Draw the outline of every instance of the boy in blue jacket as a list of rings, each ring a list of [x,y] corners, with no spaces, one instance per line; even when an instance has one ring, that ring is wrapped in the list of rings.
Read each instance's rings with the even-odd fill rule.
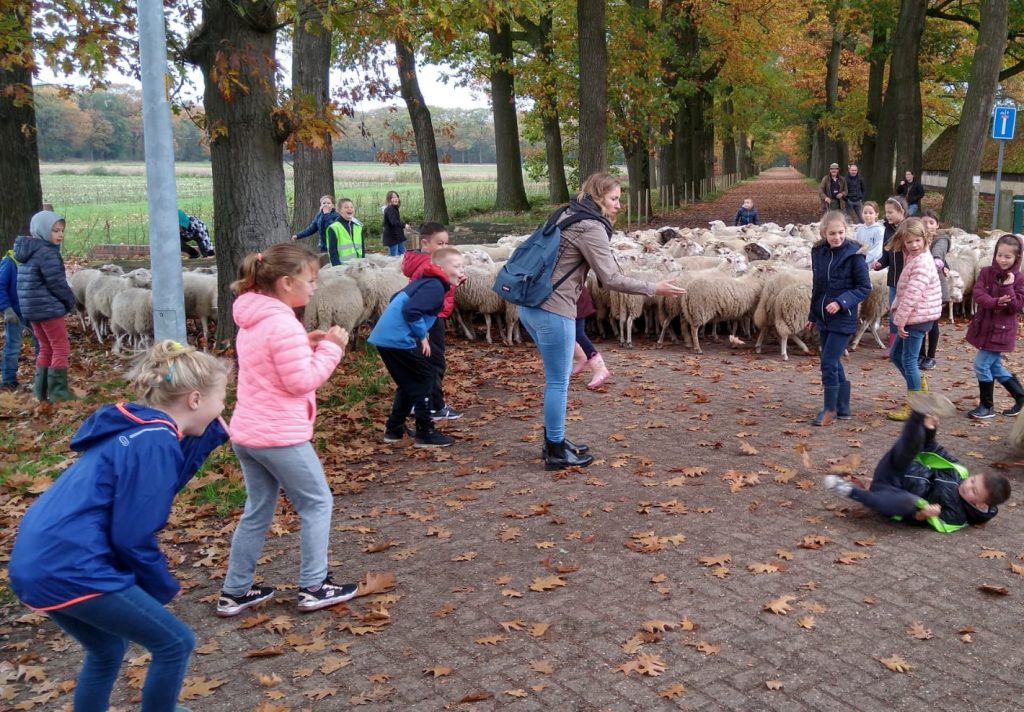
[[[969,475],[967,468],[935,441],[939,416],[955,415],[957,409],[944,397],[937,394],[919,393],[912,398],[910,404],[912,411],[897,441],[877,465],[869,489],[861,489],[834,475],[826,476],[824,482],[826,488],[857,501],[897,521],[906,520],[928,524],[940,533],[954,532],[973,524],[983,524],[998,514],[997,506],[1010,498],[1010,482],[1000,474]]]
[[[435,429],[430,408],[430,397],[436,377],[436,370],[429,360],[431,353],[429,333],[444,305],[446,293],[465,279],[463,256],[456,248],[445,247],[434,252],[429,263],[424,266],[422,276],[412,282],[404,289],[396,293],[367,340],[377,347],[384,364],[397,386],[391,413],[386,424],[384,442],[399,442],[405,435],[405,420],[412,409],[416,422],[415,443],[416,447],[444,447],[452,444],[455,440]]]
[[[83,423],[70,444],[81,455],[27,511],[20,525],[9,563],[10,587],[27,606],[47,614],[85,649],[85,660],[75,687],[74,709],[80,712],[108,709],[109,697],[130,641],[150,650],[152,658],[142,693],[142,710],[185,710],[175,706],[195,641],[193,632],[164,607],[180,589],[157,542],[157,533],[166,525],[175,494],[188,483],[211,451],[229,439],[221,418],[229,369],[216,357],[165,339],[151,348],[129,376],[140,402],[102,406]]]
[[[22,345],[23,334],[27,326],[23,318],[17,294],[17,280],[18,264],[12,248],[0,261],[0,309],[3,313],[4,321],[4,344],[2,362],[0,369],[0,389],[7,391],[15,391],[18,385],[17,374]],[[29,235],[29,229],[26,225],[18,235]],[[38,353],[38,343],[30,329],[36,353]]]

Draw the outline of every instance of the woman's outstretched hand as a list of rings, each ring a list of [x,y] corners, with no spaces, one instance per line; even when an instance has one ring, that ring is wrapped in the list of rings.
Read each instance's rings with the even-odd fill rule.
[[[656,296],[681,296],[686,294],[687,290],[674,284],[671,280],[663,280],[663,281],[656,283]]]

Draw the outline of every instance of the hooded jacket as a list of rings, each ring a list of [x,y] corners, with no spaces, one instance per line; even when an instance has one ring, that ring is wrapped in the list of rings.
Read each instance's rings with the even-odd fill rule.
[[[421,277],[396,293],[368,337],[368,342],[378,347],[407,350],[414,349],[428,334],[444,304],[445,296],[452,288],[444,271],[432,262],[424,266]]]
[[[994,254],[992,264],[982,269],[979,274],[972,291],[972,298],[978,310],[973,317],[969,326],[966,338],[971,345],[980,350],[996,352],[1010,352],[1014,350],[1018,328],[1018,315],[1024,308],[1024,276],[1020,271],[1022,251],[1018,251],[1016,259],[1008,272],[1014,275],[1014,284],[1007,285],[1002,283],[1006,273],[996,263]],[[1004,295],[1010,295],[1010,301],[1004,305],[998,305],[998,298]]]
[[[17,277],[18,263],[14,256],[13,249],[8,251],[0,263],[0,312],[12,307],[19,318],[23,318],[20,308],[17,292]]]
[[[924,449],[911,464],[909,471],[903,475],[901,488],[919,497],[918,510],[932,504],[940,504],[941,511],[938,517],[931,517],[924,521],[940,533],[951,533],[972,524],[981,524],[995,517],[998,512],[997,506],[991,506],[986,510],[980,510],[962,498],[959,492],[959,486],[969,475],[967,468],[961,464],[946,450],[934,442],[934,430],[930,430],[926,438]],[[916,523],[914,519],[907,520]]]
[[[228,439],[219,421],[214,419],[200,437],[184,436],[165,412],[135,403],[104,405],[83,422],[69,446],[81,455],[28,510],[21,521],[10,560],[9,570],[11,586],[20,599],[30,607],[42,610],[58,609],[102,594],[124,590],[137,585],[162,604],[169,602],[179,590],[155,536],[166,524],[174,497],[193,476],[210,452]]]
[[[326,230],[332,223],[341,219],[340,213],[333,209],[326,214],[321,210],[316,213],[308,226],[296,234],[296,238],[306,238],[318,232],[318,246],[322,249],[326,249],[327,243]]]
[[[593,270],[601,284],[606,288],[616,291],[653,297],[656,290],[656,283],[626,277],[613,257],[609,243],[612,232],[612,225],[603,215],[593,199],[588,196],[581,200],[573,198],[568,205],[558,209],[549,217],[548,224],[555,222],[561,227],[561,250],[551,276],[553,285],[569,275],[538,308],[575,321],[579,296],[586,281],[589,270]]]
[[[808,321],[813,321],[819,330],[847,334],[855,333],[858,323],[858,306],[871,293],[871,284],[866,262],[859,252],[862,245],[855,241],[848,239],[834,249],[826,242],[815,246],[811,251],[812,286],[811,303]],[[835,314],[829,314],[825,307],[834,300],[843,307]]]
[[[344,354],[340,347],[324,338],[311,348],[308,334],[292,309],[275,297],[251,291],[238,296],[233,305],[233,317],[239,328],[236,340],[238,358],[237,403],[230,422],[232,441],[247,447],[281,447],[311,441],[316,413],[315,389],[327,381]]]
[[[423,276],[426,266],[431,264],[431,255],[421,250],[412,250],[404,253],[402,265],[403,274],[413,282]],[[455,302],[455,290],[459,285],[455,285],[445,292],[444,304],[441,310],[437,315],[438,318],[447,318],[454,312]]]
[[[65,270],[60,251],[60,245],[52,243],[50,239],[53,226],[64,218],[51,211],[43,211],[33,216],[30,226],[31,236],[17,236],[14,246],[14,258],[18,261],[17,294],[23,318],[27,321],[43,321],[62,316],[76,309],[75,298],[65,276]]]

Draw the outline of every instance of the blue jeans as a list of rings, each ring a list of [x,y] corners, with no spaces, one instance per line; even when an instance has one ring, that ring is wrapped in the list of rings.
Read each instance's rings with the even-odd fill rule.
[[[576,335],[575,320],[537,308],[519,307],[521,321],[538,347],[543,362],[545,374],[544,405],[544,422],[548,441],[561,442],[565,437],[565,422],[568,390]]]
[[[819,328],[820,344],[820,367],[822,375],[822,384],[824,388],[836,388],[843,382],[847,380],[841,362],[841,358],[846,348],[850,338],[850,334],[844,334]]]
[[[984,350],[980,350],[975,357],[973,365],[978,381],[988,382],[997,381],[1001,383],[1013,377],[1013,375],[1004,365],[1002,361],[1002,353]]]
[[[890,359],[904,378],[909,391],[921,391],[921,377],[919,369],[919,357],[924,338],[931,329],[932,321],[919,324],[909,325],[904,327],[908,334],[906,338],[897,336],[890,354]]]
[[[402,256],[406,251],[406,244],[404,241],[397,244],[388,247],[388,256]]]
[[[243,514],[233,535],[227,571],[222,590],[229,595],[243,595],[253,584],[257,562],[276,511],[279,492],[282,488],[301,518],[299,586],[304,588],[320,585],[327,576],[327,557],[333,502],[333,495],[327,483],[323,468],[310,442],[290,446],[259,448],[232,444],[242,468],[246,489],[246,501]]]
[[[174,710],[195,642],[194,633],[154,598],[137,586],[122,591],[104,594],[58,610],[49,611],[48,615],[67,633],[85,648],[85,660],[78,677],[74,695],[74,712],[104,712],[108,709],[110,695],[130,642],[134,642],[151,652],[152,656],[142,693],[141,712],[170,712]]]
[[[919,204],[908,204],[907,217],[917,215],[920,209]]]
[[[27,326],[22,320],[12,323],[4,322],[4,344],[2,360],[2,385],[16,386],[18,384],[17,377],[18,364],[22,346],[23,334]],[[32,336],[35,350],[38,354],[38,344],[33,333],[29,328],[29,332]]]

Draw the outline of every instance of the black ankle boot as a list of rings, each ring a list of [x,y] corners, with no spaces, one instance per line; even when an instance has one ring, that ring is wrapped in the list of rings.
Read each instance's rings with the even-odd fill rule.
[[[567,439],[564,439],[566,449],[571,451],[576,455],[581,457],[585,455],[589,452],[589,446],[582,444],[575,444]],[[547,442],[547,438],[546,427],[543,431],[545,442]],[[542,456],[544,453],[546,449],[542,448]]]
[[[1008,409],[1002,411],[1002,415],[1012,417],[1018,415],[1024,407],[1024,388],[1015,375],[1009,379],[1000,382],[1014,399],[1014,406]]]
[[[557,470],[572,466],[585,467],[592,463],[594,458],[590,455],[580,456],[567,447],[567,441],[553,442],[545,439],[544,460],[546,470]]]

